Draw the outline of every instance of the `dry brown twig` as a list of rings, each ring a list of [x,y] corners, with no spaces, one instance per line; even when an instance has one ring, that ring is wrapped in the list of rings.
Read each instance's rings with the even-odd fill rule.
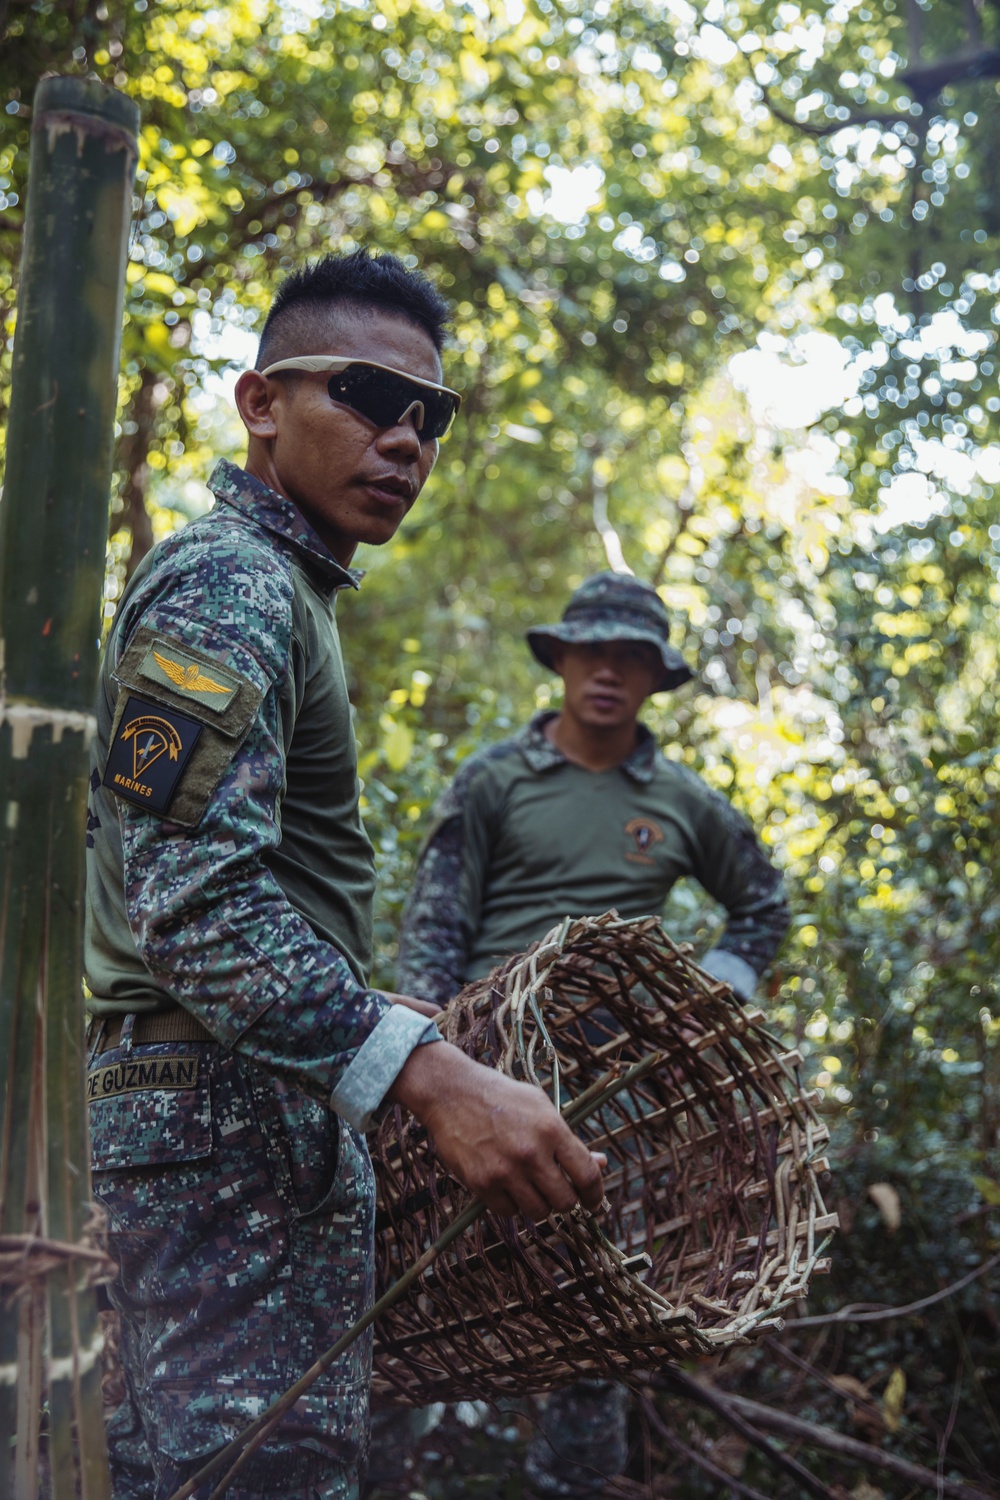
[[[645,1419],[662,1440],[672,1449],[711,1477],[726,1485],[733,1493],[747,1500],[772,1500],[772,1498],[753,1488],[712,1461],[708,1455],[699,1452],[683,1442],[660,1417],[650,1397],[642,1396],[641,1401]]]
[[[986,1261],[955,1282],[935,1293],[908,1304],[897,1306],[873,1306],[868,1304],[852,1305],[838,1310],[834,1313],[797,1318],[787,1327],[790,1333],[802,1328],[828,1326],[840,1323],[866,1323],[913,1315],[953,1296],[977,1279],[1000,1264],[1000,1250]]]
[[[948,1479],[925,1467],[869,1444],[750,1399],[710,1387],[685,1375],[683,1393],[700,1404],[705,1404],[743,1433],[745,1423],[753,1423],[787,1437],[796,1439],[808,1447],[819,1448],[865,1467],[890,1473],[941,1496],[951,1496],[955,1500],[998,1500],[998,1490],[984,1491],[960,1481]],[[676,1390],[675,1377],[678,1372],[671,1371],[666,1381],[667,1387]]]

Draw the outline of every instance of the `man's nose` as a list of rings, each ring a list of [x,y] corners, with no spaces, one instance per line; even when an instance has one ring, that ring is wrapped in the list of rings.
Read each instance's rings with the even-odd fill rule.
[[[379,434],[375,444],[381,450],[414,459],[419,458],[422,447],[422,442],[417,430],[417,424],[422,418],[422,407],[416,402],[393,426],[385,428]],[[420,416],[416,413],[420,408]]]

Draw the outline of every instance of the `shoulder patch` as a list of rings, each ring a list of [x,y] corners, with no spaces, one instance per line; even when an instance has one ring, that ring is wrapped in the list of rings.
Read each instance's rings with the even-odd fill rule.
[[[173,639],[155,636],[136,672],[139,677],[159,686],[172,686],[178,693],[220,714],[229,706],[239,689],[241,681],[240,677],[216,662],[208,669],[203,661]]]
[[[160,815],[167,814],[179,780],[202,733],[203,725],[172,710],[129,694],[122,708],[110,748],[103,781],[116,795]]]
[[[201,821],[221,777],[248,734],[264,695],[255,683],[220,660],[172,637],[141,626],[135,633],[113,673],[120,686],[103,784],[118,796],[183,827],[194,827]]]

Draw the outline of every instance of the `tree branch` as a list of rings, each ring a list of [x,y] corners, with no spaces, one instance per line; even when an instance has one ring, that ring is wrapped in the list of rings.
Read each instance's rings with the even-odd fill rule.
[[[781,1469],[797,1480],[806,1493],[817,1496],[819,1500],[836,1500],[834,1493],[814,1475],[794,1458],[773,1444],[735,1409],[735,1399],[711,1386],[688,1375],[680,1367],[674,1367],[656,1379],[654,1383],[669,1391],[673,1391],[711,1410]],[[965,1496],[965,1500],[984,1500],[984,1497]],[[770,1408],[761,1406],[759,1411],[770,1414]]]
[[[906,0],[906,19],[910,56],[919,62],[922,55],[923,37],[923,12],[918,0]]]
[[[661,582],[668,562],[680,537],[685,531],[694,513],[695,503],[704,484],[704,473],[695,443],[686,422],[681,435],[680,450],[687,467],[688,475],[678,500],[680,519],[673,535],[662,550],[650,580],[654,588]]]
[[[919,63],[901,73],[898,77],[923,101],[934,97],[950,84],[1000,77],[1000,48],[966,48],[941,58],[925,63]]]
[[[807,1446],[817,1447],[836,1454],[853,1462],[894,1474],[912,1484],[917,1484],[939,1495],[953,1496],[957,1500],[997,1500],[998,1491],[987,1492],[961,1482],[947,1479],[922,1466],[825,1427],[819,1426],[752,1400],[729,1393],[724,1395],[713,1388],[712,1395],[719,1399],[721,1405],[775,1432],[797,1439]]]
[[[315,179],[307,186],[300,184],[253,199],[245,196],[244,207],[233,216],[233,223],[243,229],[254,220],[264,221],[265,215],[271,218],[278,217],[281,209],[289,201],[297,202],[300,193],[308,191],[316,202],[325,203],[354,187],[373,187],[374,173],[343,173],[335,181]],[[407,158],[403,159],[388,157],[382,169],[400,178],[410,178],[413,189],[420,191],[438,185],[437,180],[446,181],[456,168],[449,162],[442,162],[441,167],[431,167],[427,164]]]
[[[970,44],[981,49],[983,38],[981,8],[982,0],[964,0],[964,9],[966,17],[966,29]]]
[[[813,1364],[797,1355],[792,1350],[784,1348],[779,1340],[769,1336],[763,1341],[765,1345],[775,1356],[801,1373],[816,1380],[838,1398],[850,1402],[851,1406],[871,1417],[877,1423],[884,1424],[881,1408],[875,1400],[866,1400],[858,1395],[846,1392],[836,1385],[834,1378]]]
[[[853,126],[877,125],[890,128],[903,123],[909,132],[912,127],[910,116],[900,113],[850,113],[846,119],[831,120],[825,124],[803,121],[774,104],[767,90],[762,90],[764,103],[775,118],[804,133],[819,138]]]
[[[111,534],[124,527],[131,531],[131,546],[125,577],[130,578],[138,564],[151,548],[154,541],[152,526],[146,503],[150,475],[148,458],[155,427],[157,403],[155,394],[158,381],[157,375],[147,367],[141,371],[140,384],[126,413],[136,428],[134,433],[123,433],[119,443],[119,463],[125,474],[121,495],[122,510],[111,514],[109,525]]]
[[[681,510],[679,522],[673,534],[664,547],[660,554],[649,581],[653,587],[657,588],[662,581],[666,566],[681,536],[685,531],[693,514],[693,507]]]
[[[954,1283],[936,1293],[907,1305],[884,1308],[866,1308],[856,1312],[853,1306],[844,1307],[834,1314],[809,1316],[791,1321],[787,1326],[788,1331],[809,1327],[827,1326],[843,1322],[862,1323],[880,1321],[914,1314],[954,1295],[982,1275],[994,1268],[1000,1261],[1000,1251],[988,1260]]]
[[[651,1399],[644,1395],[640,1400],[645,1419],[667,1445],[687,1460],[724,1485],[732,1492],[749,1500],[771,1500],[768,1496],[746,1484],[701,1453],[685,1444],[660,1418]]]

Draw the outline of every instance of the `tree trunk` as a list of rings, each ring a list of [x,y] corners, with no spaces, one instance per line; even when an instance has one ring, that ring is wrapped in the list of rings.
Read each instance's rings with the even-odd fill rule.
[[[131,101],[93,81],[49,77],[36,90],[3,502],[0,514],[0,1049],[0,1276],[5,1315],[0,1325],[0,1397],[0,1498],[36,1500],[41,1395],[47,1395],[52,1489],[57,1500],[103,1500],[110,1493],[102,1420],[97,1309],[87,1278],[99,1259],[85,1249],[89,1198],[84,1082],[81,927],[89,739],[92,735],[124,275],[139,112]]]

